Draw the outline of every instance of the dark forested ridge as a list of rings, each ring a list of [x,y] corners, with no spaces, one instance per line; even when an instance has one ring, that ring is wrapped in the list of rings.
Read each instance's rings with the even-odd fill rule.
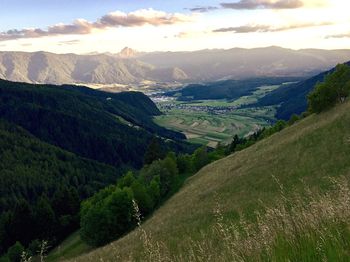
[[[259,100],[256,106],[281,105],[277,110],[276,117],[280,119],[288,120],[293,114],[299,114],[303,112],[307,109],[307,96],[314,88],[317,83],[323,81],[326,75],[333,72],[335,69],[333,68],[332,70],[321,73],[313,77],[294,84],[286,85],[282,86]],[[346,64],[350,65],[350,61]]]
[[[112,94],[89,89],[84,87],[64,86],[38,85],[0,81],[0,117],[25,129],[43,141],[60,147],[81,156],[116,166],[129,165],[135,167],[140,167],[148,144],[154,135],[175,140],[185,138],[182,134],[167,130],[153,123],[152,117],[161,113],[152,101],[142,93],[133,92],[117,94]],[[179,150],[184,149],[177,143],[170,143]],[[163,141],[163,147],[167,146]]]
[[[61,149],[43,142],[33,136],[23,129],[0,119],[0,253],[4,252],[10,246],[19,240],[23,244],[28,245],[32,239],[61,239],[77,227],[79,206],[80,201],[90,196],[98,190],[115,181],[121,172],[115,168],[92,160],[84,159]]]
[[[228,80],[215,82],[204,84],[193,84],[189,85],[181,90],[167,93],[167,95],[173,96],[177,96],[179,101],[196,100],[204,100],[227,99],[237,99],[240,97],[250,95],[260,87],[267,85],[278,85],[287,82],[291,82],[300,80],[300,78],[290,77],[278,77],[272,78],[266,77],[268,78],[257,78],[242,80]]]
[[[18,241],[26,247],[37,249],[38,240],[49,240],[51,245],[55,245],[79,226],[79,211],[81,201],[89,197],[102,188],[114,183],[126,169],[136,169],[142,167],[145,154],[151,142],[156,140],[161,151],[185,152],[194,148],[182,141],[183,135],[158,126],[151,121],[153,116],[161,114],[155,104],[144,94],[137,92],[113,94],[78,86],[37,85],[0,80],[0,255]]]

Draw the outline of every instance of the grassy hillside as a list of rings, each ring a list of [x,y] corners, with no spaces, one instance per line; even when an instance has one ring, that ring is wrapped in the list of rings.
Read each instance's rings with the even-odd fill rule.
[[[348,255],[349,221],[350,211],[349,190],[344,181],[337,191],[332,191],[333,185],[330,178],[339,178],[343,176],[348,180],[350,172],[350,103],[346,103],[319,115],[313,115],[247,149],[207,166],[187,181],[186,185],[151,217],[140,229],[134,231],[123,238],[105,247],[78,258],[75,261],[188,261],[231,261],[244,259],[249,260],[265,260],[280,261],[320,261],[324,259],[331,261],[343,260]]]

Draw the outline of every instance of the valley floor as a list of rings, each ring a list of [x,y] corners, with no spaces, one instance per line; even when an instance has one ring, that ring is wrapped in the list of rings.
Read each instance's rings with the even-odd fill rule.
[[[273,86],[262,86],[250,95],[241,97],[233,101],[225,100],[207,100],[177,101],[172,98],[166,97],[156,100],[159,108],[164,114],[155,118],[157,124],[173,130],[181,132],[186,135],[187,139],[193,143],[205,145],[209,147],[215,148],[219,143],[228,144],[232,141],[233,136],[237,134],[241,137],[246,136],[264,127],[270,126],[276,120],[275,115],[277,106],[259,107],[249,107],[249,105],[254,103],[259,99],[279,87],[279,85]]]

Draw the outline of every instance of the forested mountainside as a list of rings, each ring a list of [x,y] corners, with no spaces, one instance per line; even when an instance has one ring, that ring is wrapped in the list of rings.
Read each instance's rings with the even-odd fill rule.
[[[177,97],[177,100],[183,101],[200,100],[212,100],[221,99],[234,100],[244,96],[250,95],[260,87],[264,85],[278,85],[282,84],[286,82],[291,82],[300,80],[300,78],[294,77],[264,77],[262,78],[256,78],[241,80],[229,80],[214,82],[203,84],[191,84],[178,91],[172,91],[165,94],[167,95]]]
[[[293,114],[299,114],[303,112],[307,109],[307,96],[309,92],[313,89],[318,82],[322,82],[326,76],[330,73],[334,72],[335,68],[328,71],[323,72],[311,78],[293,84],[281,86],[281,87],[275,90],[258,100],[258,102],[254,105],[258,106],[281,105],[277,110],[276,117],[280,119],[288,120]],[[350,62],[345,63],[350,65]]]
[[[55,242],[60,240],[77,228],[79,220],[78,216],[80,201],[90,196],[100,189],[114,182],[121,174],[121,170],[92,160],[82,158],[56,147],[41,141],[22,128],[18,127],[0,119],[0,250],[1,254],[17,241],[27,245],[34,239],[51,239]]]
[[[79,227],[79,211],[81,201],[91,196],[99,190],[113,183],[127,170],[134,170],[143,166],[146,152],[152,141],[158,145],[161,154],[171,150],[177,152],[187,152],[196,148],[183,141],[184,135],[158,126],[152,121],[152,117],[161,113],[153,102],[144,94],[137,92],[129,92],[114,94],[99,91],[79,86],[70,86],[38,85],[0,80],[0,234],[0,253],[2,254],[17,241],[26,246],[34,249],[38,249],[38,240],[48,240],[53,246]]]
[[[116,166],[128,165],[135,167],[142,166],[144,153],[153,136],[164,137],[159,139],[163,147],[169,146],[176,151],[185,149],[186,145],[181,142],[176,143],[172,140],[180,140],[184,138],[182,134],[162,128],[153,123],[152,116],[161,114],[154,103],[146,96],[137,92],[114,94],[106,93],[82,87],[67,86],[35,85],[2,81],[0,83],[0,118],[22,127],[40,139],[46,142],[62,148],[78,155]]]

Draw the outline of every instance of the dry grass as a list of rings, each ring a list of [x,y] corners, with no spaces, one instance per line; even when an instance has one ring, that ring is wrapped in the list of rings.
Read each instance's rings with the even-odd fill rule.
[[[313,250],[319,249],[334,255],[332,249],[341,252],[344,242],[339,241],[346,235],[347,226],[341,224],[343,218],[340,213],[342,206],[337,209],[329,201],[333,198],[337,201],[346,196],[335,194],[329,177],[338,179],[343,176],[347,177],[350,173],[350,143],[345,143],[350,135],[350,103],[336,107],[330,111],[317,116],[314,115],[247,149],[207,166],[187,181],[186,185],[141,226],[153,244],[151,248],[158,249],[162,259],[153,261],[175,260],[182,261],[215,261],[250,260],[244,256],[249,256],[252,260],[287,261],[283,254],[294,255],[294,261],[298,261],[297,252],[309,258],[303,261],[316,261],[317,253],[310,251],[300,243],[305,243]],[[147,261],[142,233],[139,228],[119,240],[76,259],[75,261]],[[309,228],[300,225],[316,216],[322,219],[309,223]],[[333,247],[328,242],[333,238],[338,239],[338,247]],[[297,229],[302,233],[293,235],[287,233]],[[242,239],[233,245],[231,239]],[[280,187],[276,181],[283,185],[283,196]],[[305,202],[301,201],[307,199],[308,195],[314,196]],[[305,192],[305,185],[308,185],[309,193]],[[222,224],[221,232],[217,227]],[[293,245],[296,253],[291,252]],[[283,225],[288,228],[281,231]],[[271,227],[263,228],[271,223]],[[329,206],[326,210],[322,205]],[[221,211],[213,213],[214,209]],[[291,207],[287,203],[294,203]],[[313,229],[318,227],[320,231]]]

